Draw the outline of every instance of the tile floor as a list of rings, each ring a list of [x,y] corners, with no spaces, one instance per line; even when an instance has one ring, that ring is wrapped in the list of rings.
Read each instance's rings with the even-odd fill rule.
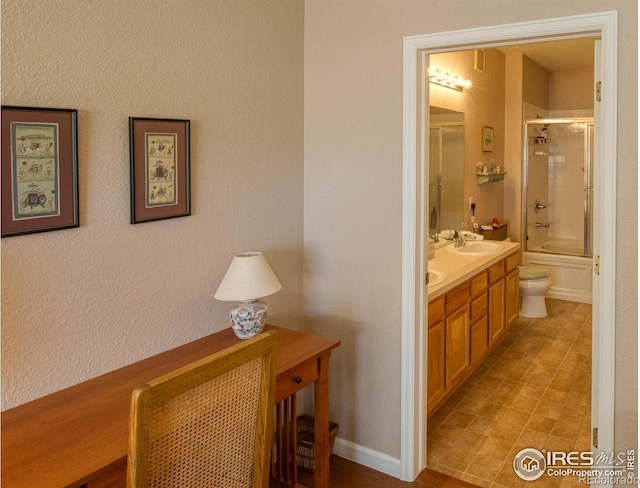
[[[591,305],[566,301],[547,299],[548,317],[540,319],[519,318],[502,340],[478,368],[428,421],[428,467],[482,487],[497,488],[511,488],[528,486],[563,487],[578,486],[577,477],[562,478],[543,476],[535,482],[525,482],[516,476],[512,467],[515,454],[525,447],[561,451],[590,451],[591,355]]]

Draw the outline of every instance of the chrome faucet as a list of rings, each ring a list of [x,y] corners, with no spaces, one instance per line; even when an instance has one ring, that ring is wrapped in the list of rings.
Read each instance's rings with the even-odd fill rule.
[[[535,204],[535,213],[538,213],[539,211],[539,210],[547,208],[546,207],[546,205],[540,203],[538,199],[536,199]]]
[[[467,240],[472,240],[476,239],[476,236],[472,234],[462,234],[458,231],[458,235],[454,240],[454,247],[458,248],[466,245]]]

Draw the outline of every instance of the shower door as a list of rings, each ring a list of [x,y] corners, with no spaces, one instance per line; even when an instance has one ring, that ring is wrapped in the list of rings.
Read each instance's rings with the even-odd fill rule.
[[[592,255],[593,175],[593,161],[594,127],[592,119],[537,119],[527,121],[525,125],[525,177],[523,181],[526,198],[526,251],[553,252],[588,256]]]

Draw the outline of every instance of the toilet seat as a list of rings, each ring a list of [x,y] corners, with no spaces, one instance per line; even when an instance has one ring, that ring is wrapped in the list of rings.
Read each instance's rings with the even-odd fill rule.
[[[541,268],[532,267],[526,266],[519,266],[519,280],[529,282],[542,281],[548,279],[550,275],[549,272]]]

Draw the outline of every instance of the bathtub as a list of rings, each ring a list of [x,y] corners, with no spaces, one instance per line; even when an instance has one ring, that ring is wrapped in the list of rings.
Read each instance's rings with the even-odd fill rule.
[[[582,240],[572,239],[557,239],[551,238],[543,243],[540,247],[540,249],[534,249],[534,251],[541,252],[547,252],[561,254],[567,254],[579,256],[584,256],[584,244]]]
[[[554,298],[577,302],[592,303],[592,258],[583,255],[583,241],[568,239],[549,239],[536,248],[523,252],[523,265],[542,268],[548,271],[551,277],[551,285],[549,291],[544,295],[550,298]]]

